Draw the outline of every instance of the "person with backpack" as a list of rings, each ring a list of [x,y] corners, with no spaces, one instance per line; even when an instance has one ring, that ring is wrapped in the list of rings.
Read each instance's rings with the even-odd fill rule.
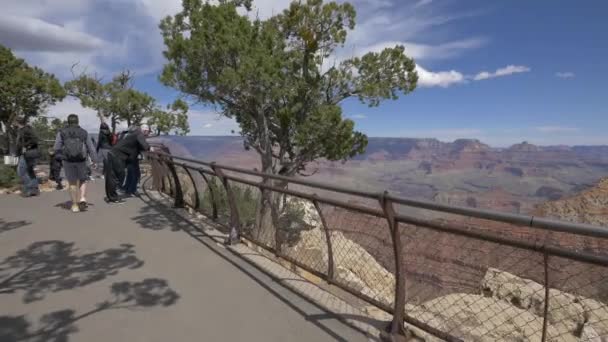
[[[17,169],[18,176],[20,177],[22,185],[22,196],[27,197],[34,196],[38,196],[40,193],[38,180],[36,176],[34,168],[41,155],[38,146],[38,139],[32,127],[27,122],[27,118],[23,118],[17,122],[18,131],[17,140],[17,155],[19,158]]]
[[[138,127],[134,126],[129,130],[129,134],[124,135],[112,149],[108,154],[107,163],[105,174],[106,200],[109,203],[124,203],[124,199],[119,198],[117,190],[123,183],[125,179],[125,171],[127,163],[136,159],[139,154],[144,151],[148,151],[150,147],[146,140],[146,134]]]
[[[94,145],[87,131],[83,129],[79,126],[79,120],[77,114],[70,114],[67,119],[68,123],[67,127],[58,132],[55,143],[54,149],[63,156],[64,164],[64,173],[69,185],[69,191],[71,199],[71,208],[72,212],[79,212],[86,209],[87,205],[86,196],[86,181],[88,180],[87,163],[87,155],[91,158],[94,168],[97,161],[97,156]]]

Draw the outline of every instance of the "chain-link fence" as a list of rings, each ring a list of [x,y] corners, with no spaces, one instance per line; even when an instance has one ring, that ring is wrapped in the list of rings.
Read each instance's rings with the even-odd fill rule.
[[[231,232],[230,243],[244,238],[394,316],[388,331],[394,334],[404,333],[404,322],[422,331],[420,338],[431,340],[438,338],[453,341],[608,341],[608,229],[553,221],[537,218],[442,205],[393,197],[386,193],[374,194],[320,184],[296,178],[292,179],[173,156],[166,151],[150,154],[154,187],[172,196],[176,206],[188,206],[219,222]]]

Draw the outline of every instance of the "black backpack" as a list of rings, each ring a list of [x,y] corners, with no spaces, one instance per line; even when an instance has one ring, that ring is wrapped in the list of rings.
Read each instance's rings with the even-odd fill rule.
[[[82,162],[86,161],[86,147],[85,145],[87,137],[87,132],[79,128],[68,128],[61,131],[63,142],[63,149],[62,154],[65,160],[69,162]]]

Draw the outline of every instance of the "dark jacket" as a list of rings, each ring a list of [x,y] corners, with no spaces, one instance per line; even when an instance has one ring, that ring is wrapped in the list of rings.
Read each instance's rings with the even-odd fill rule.
[[[112,147],[112,134],[108,126],[103,124],[100,127],[97,146],[97,151],[98,153],[100,149],[111,149]]]
[[[38,139],[32,127],[27,125],[18,130],[17,147],[17,156],[21,156],[25,150],[30,150],[38,148]]]
[[[55,151],[65,157],[63,153],[63,148],[64,144],[63,137],[64,135],[68,135],[69,132],[73,132],[79,136],[84,143],[85,152],[85,156],[88,155],[93,163],[98,163],[97,154],[92,140],[87,131],[78,126],[68,126],[57,133],[54,148]]]
[[[119,140],[115,146],[113,146],[111,151],[113,155],[125,161],[132,161],[136,160],[138,156],[141,152],[148,151],[150,148],[143,133],[138,127],[133,127],[135,128],[130,128],[128,132]]]
[[[62,157],[60,153],[56,153],[50,156],[50,170],[49,179],[55,181],[61,181],[61,177],[60,175],[63,163],[62,162]]]

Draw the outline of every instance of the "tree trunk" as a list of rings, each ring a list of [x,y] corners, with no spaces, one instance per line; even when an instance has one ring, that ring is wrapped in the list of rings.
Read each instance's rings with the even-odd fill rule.
[[[258,213],[256,215],[256,228],[254,232],[254,238],[259,242],[271,247],[274,247],[274,237],[275,231],[271,220],[270,219],[268,210],[272,204],[272,192],[269,190],[261,189],[261,193]],[[262,172],[266,174],[272,174],[272,160],[267,161],[262,154],[261,158],[262,160]],[[263,185],[270,186],[272,185],[272,180],[265,178],[262,182]]]
[[[13,129],[10,125],[6,125],[7,145],[7,150],[9,154],[9,155],[13,155],[13,156],[17,154],[17,131]]]
[[[253,235],[258,242],[270,247],[275,247],[275,236],[276,232],[275,225],[277,223],[272,214],[275,210],[267,210],[273,206],[273,193],[269,190],[261,189],[261,196],[259,210],[256,216],[256,228]],[[266,174],[274,174],[273,166],[272,145],[269,133],[266,119],[263,113],[258,113],[256,120],[257,125],[260,132],[258,152],[260,156],[262,167],[262,172]],[[273,185],[273,180],[264,177],[262,184],[269,186]]]

